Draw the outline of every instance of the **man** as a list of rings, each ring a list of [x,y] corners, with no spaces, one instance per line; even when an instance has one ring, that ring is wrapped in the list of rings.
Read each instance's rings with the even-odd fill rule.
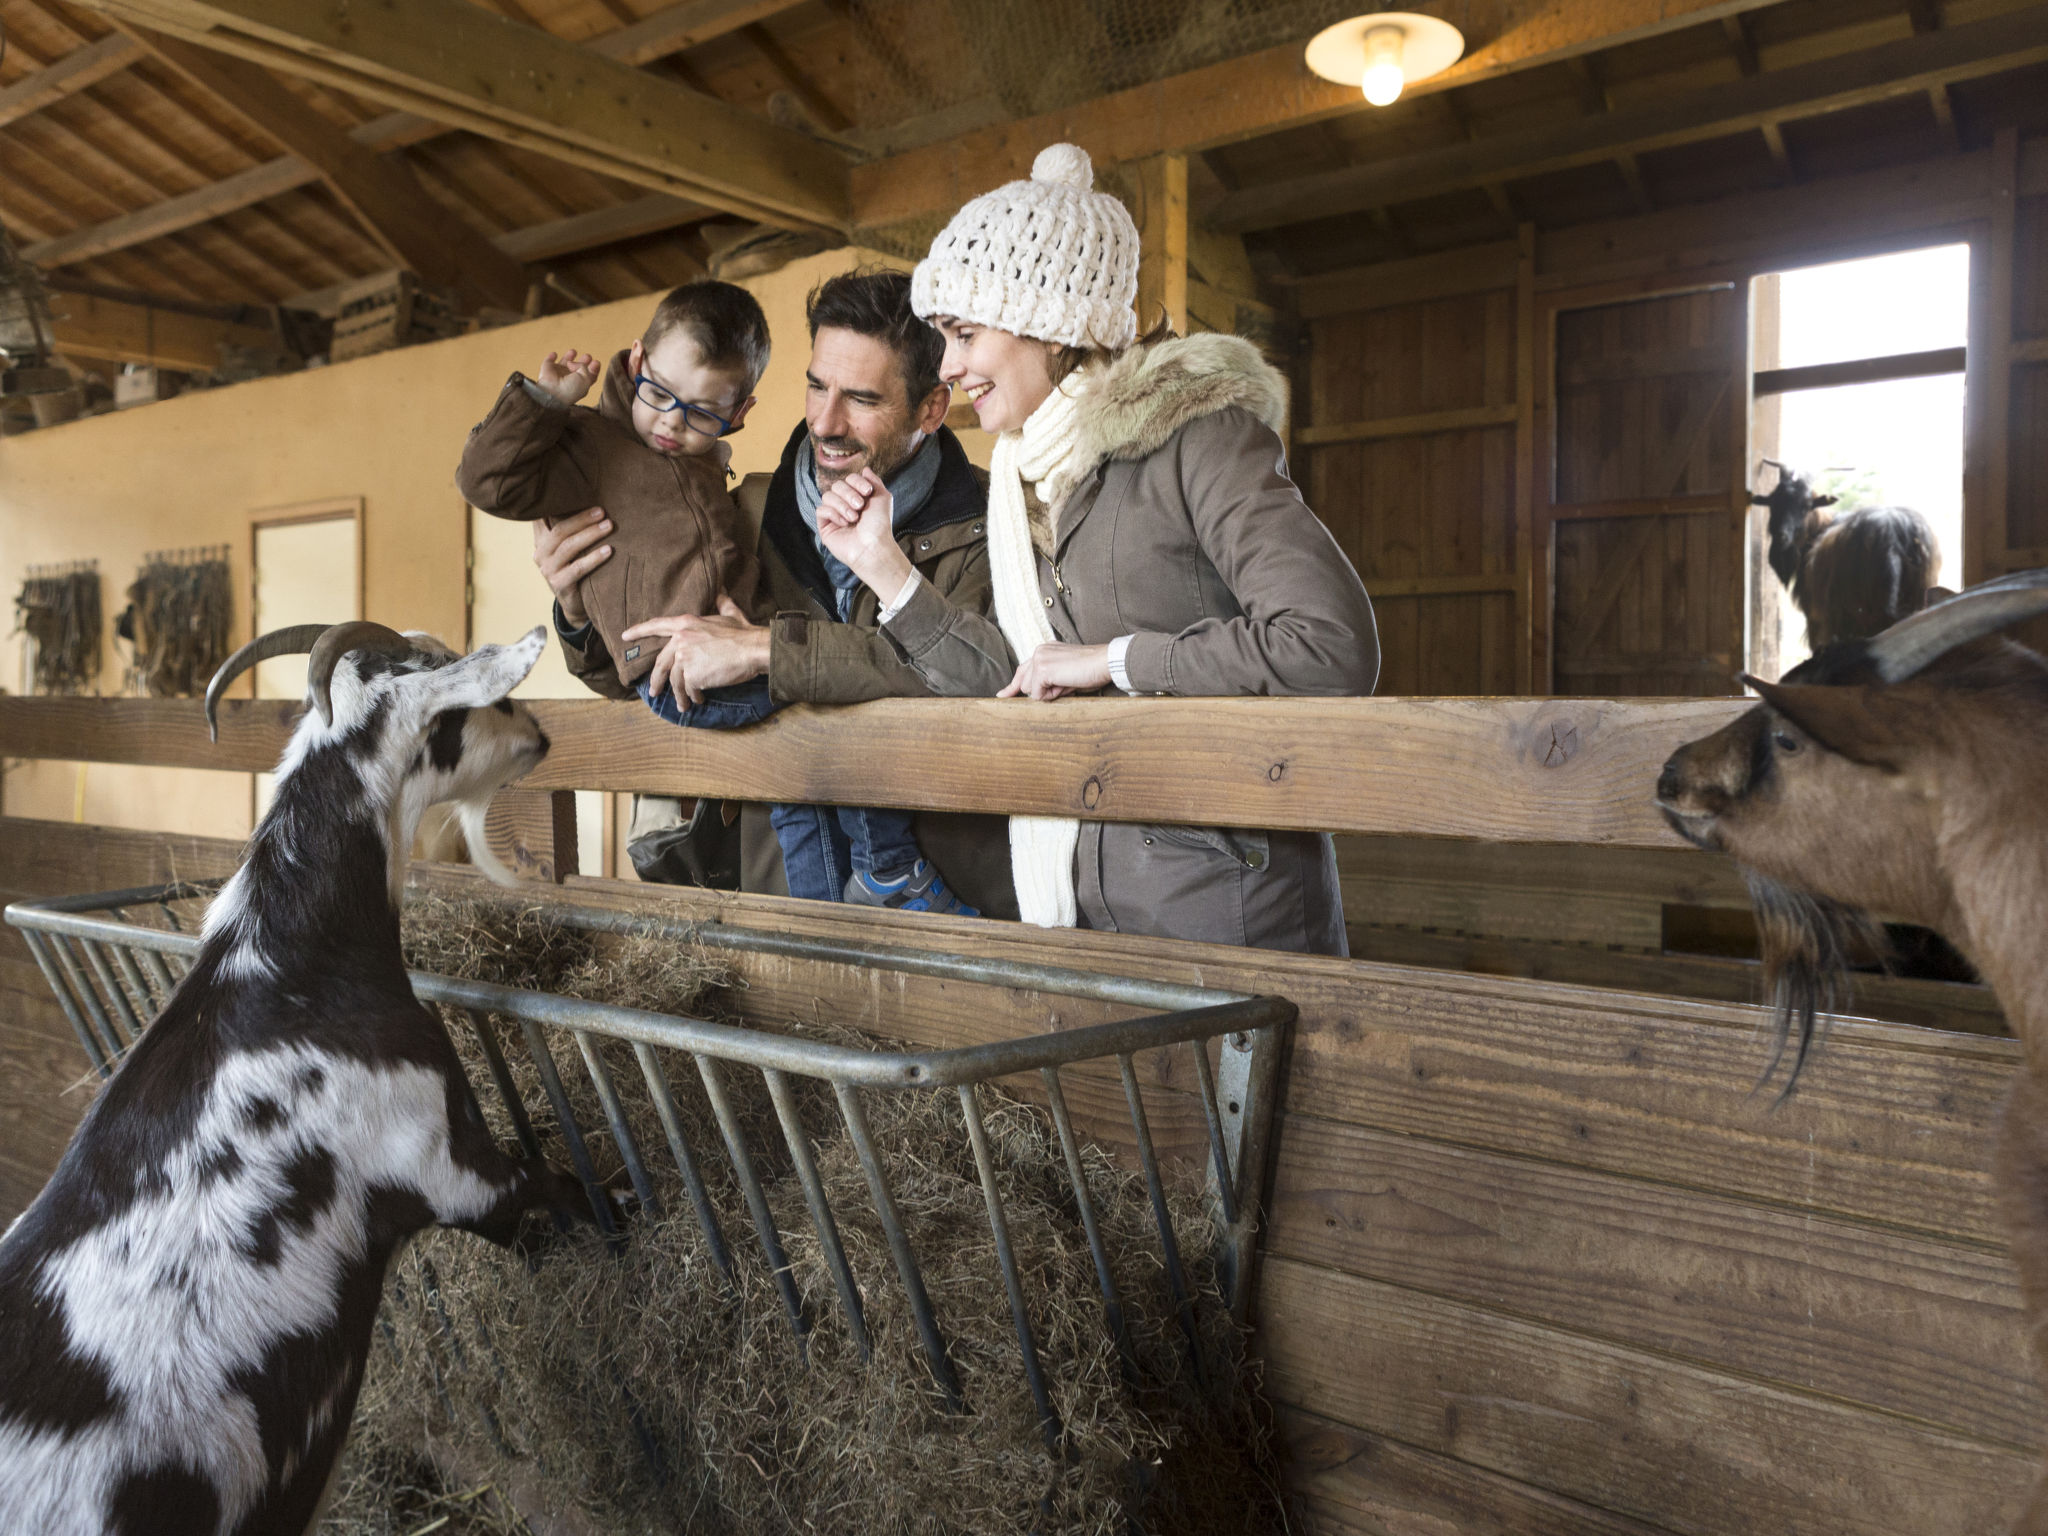
[[[774,699],[786,702],[845,703],[929,693],[890,623],[922,581],[948,600],[941,623],[909,636],[921,656],[943,647],[949,671],[986,674],[991,696],[1012,676],[1009,652],[992,618],[985,528],[986,482],[944,423],[951,392],[938,376],[943,340],[910,311],[908,273],[857,270],[828,280],[811,293],[806,311],[811,338],[804,423],[794,431],[773,476],[750,475],[736,493],[742,512],[759,517],[764,625],[726,603],[721,616],[661,618],[636,625],[625,637],[662,644],[650,681],[693,703],[708,689],[766,676]],[[887,608],[824,548],[816,534],[816,508],[826,486],[864,469],[883,477],[895,499],[893,532],[917,574]],[[611,661],[577,601],[577,582],[610,557],[608,520],[595,508],[553,527],[535,524],[535,561],[557,597],[555,621],[569,669],[596,692],[618,697]],[[1006,825],[1001,818],[926,812],[916,818],[917,843],[963,898],[989,916],[1015,917]],[[743,816],[742,889],[778,894],[787,890],[764,806],[748,805]]]

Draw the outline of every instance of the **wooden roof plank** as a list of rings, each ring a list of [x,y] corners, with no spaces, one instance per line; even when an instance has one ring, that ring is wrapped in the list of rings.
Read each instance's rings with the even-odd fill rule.
[[[40,70],[0,90],[0,127],[36,112],[66,96],[81,91],[125,69],[142,56],[142,51],[127,38],[115,34],[72,51]]]
[[[1938,33],[1911,37],[1838,57],[1771,71],[1638,107],[1573,121],[1545,131],[1494,137],[1227,194],[1212,211],[1209,222],[1220,230],[1245,232],[1436,195],[1492,178],[1536,175],[1611,159],[1622,149],[1641,151],[1723,137],[1789,118],[1836,112],[2048,59],[2048,9],[2033,8]]]
[[[849,211],[845,160],[812,139],[656,78],[625,63],[455,0],[409,0],[351,7],[343,14],[317,0],[80,0],[88,7],[473,131],[535,148],[653,189],[688,193],[740,213],[781,225],[843,227]]]
[[[221,99],[319,172],[320,176],[392,258],[425,278],[482,302],[516,310],[523,306],[527,282],[521,265],[433,200],[405,167],[361,145],[336,128],[260,66],[178,39],[136,28],[130,34],[154,56]]]

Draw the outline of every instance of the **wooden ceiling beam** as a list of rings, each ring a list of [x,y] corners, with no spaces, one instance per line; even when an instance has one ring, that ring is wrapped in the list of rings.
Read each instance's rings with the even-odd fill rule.
[[[248,208],[320,180],[319,171],[296,155],[285,155],[195,190],[105,222],[38,241],[20,254],[45,271],[89,260]],[[656,61],[801,2],[797,0],[694,0],[652,14],[636,24],[590,40],[582,45],[605,56],[636,65]],[[350,139],[383,153],[447,135],[455,130],[410,112],[391,112],[349,131]],[[693,211],[671,223],[687,223],[717,211],[703,204],[654,193],[636,204],[650,211],[657,205]],[[142,53],[123,37],[122,45]]]
[[[377,0],[340,9],[322,0],[79,0],[91,9],[489,137],[520,144],[635,184],[697,198],[752,218],[788,227],[844,228],[849,212],[846,160],[814,140],[661,80],[618,60],[454,0]]]
[[[396,262],[476,303],[517,311],[523,305],[527,282],[521,266],[427,194],[407,167],[359,145],[259,65],[179,39],[122,24],[136,42],[164,64],[212,94],[314,169],[375,241]]]
[[[1020,121],[1004,123],[853,168],[852,179],[857,225],[874,227],[951,211],[968,198],[1027,173],[1038,149],[1062,139],[1079,143],[1101,164],[1116,164],[1166,152],[1204,150],[1343,115],[1369,111],[1355,88],[1335,85],[1310,74],[1297,42],[1236,58]],[[1444,73],[1409,87],[1409,96],[1421,96],[1566,60],[1577,55],[1759,9],[1769,0],[1498,0],[1487,8],[1499,21],[1484,33],[1471,26],[1466,56]],[[1440,0],[1421,0],[1423,10],[1446,11]]]
[[[776,38],[762,24],[756,23],[739,29],[739,34],[761,58],[775,77],[819,126],[831,133],[841,132],[852,126],[852,120],[813,82]]]
[[[39,70],[0,89],[0,127],[12,123],[122,71],[143,56],[142,51],[127,38],[114,34],[65,54]]]
[[[2048,9],[2034,7],[1963,27],[1905,39],[1533,132],[1456,145],[1228,194],[1209,214],[1213,227],[1233,232],[1262,229],[1450,192],[1504,176],[1520,177],[1562,170],[1636,153],[1728,136],[1788,120],[1845,110],[2048,59]]]

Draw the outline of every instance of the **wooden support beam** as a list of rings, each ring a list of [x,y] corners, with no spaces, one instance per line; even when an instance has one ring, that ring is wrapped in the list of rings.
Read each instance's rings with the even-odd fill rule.
[[[73,51],[0,90],[0,126],[5,126],[123,70],[143,55],[140,48],[117,33]]]
[[[865,804],[1088,818],[1657,847],[1683,846],[1652,805],[1654,780],[1672,750],[1735,719],[1750,703],[1735,699],[1612,701],[1585,699],[1071,699],[1050,705],[991,700],[885,700],[844,710],[796,705],[748,732],[677,732],[634,705],[539,699],[532,704],[553,744],[549,757],[521,782],[522,788],[628,790],[787,802]],[[238,701],[223,707],[220,744],[211,746],[197,701],[0,697],[0,756],[264,771],[276,762],[300,708],[296,701]]]
[[[1184,153],[1150,157],[1136,166],[1141,260],[1138,277],[1137,311],[1139,332],[1148,331],[1163,315],[1176,334],[1188,333],[1188,164]]]
[[[1020,121],[1004,123],[853,169],[852,182],[857,225],[876,226],[952,211],[969,197],[1026,174],[1038,148],[1061,139],[1081,144],[1100,166],[1133,161],[1155,154],[1209,149],[1288,128],[1366,111],[1357,90],[1321,80],[1306,69],[1300,43],[1289,43]],[[1762,8],[1769,0],[1616,0],[1567,5],[1551,0],[1498,0],[1484,26],[1471,17],[1466,56],[1442,74],[1408,87],[1411,98],[1550,64],[1581,54]]]
[[[610,207],[566,217],[499,235],[494,242],[499,249],[524,261],[538,261],[660,232],[713,216],[718,210],[663,194],[651,194]]]
[[[2008,354],[2009,362],[2014,365],[2028,365],[2048,363],[2048,336],[2022,338],[2011,343]]]
[[[631,183],[704,201],[747,217],[787,227],[844,228],[849,208],[845,160],[812,139],[655,77],[629,64],[456,0],[372,0],[340,9],[321,0],[82,0],[88,7],[399,109],[535,150]]]
[[[584,46],[627,64],[639,66],[680,53],[793,8],[803,0],[687,0],[652,13],[637,22],[589,40]]]
[[[1754,374],[1752,392],[1757,396],[1965,372],[1967,359],[1966,347],[1955,347],[1828,364],[1760,371]]]
[[[1918,36],[1538,131],[1452,146],[1227,194],[1209,216],[1217,228],[1247,231],[1432,196],[1503,177],[1541,174],[1651,150],[1723,137],[1771,123],[1845,110],[2048,59],[2048,10],[2033,8],[1929,35]]]
[[[180,371],[209,372],[221,366],[220,346],[230,344],[261,350],[276,350],[280,340],[272,330],[94,296],[62,291],[52,294],[53,338],[58,350],[70,358],[112,362],[146,362]]]
[[[261,66],[183,40],[131,27],[128,34],[155,57],[247,119],[309,165],[391,259],[433,284],[452,290],[469,308],[490,306],[517,311],[523,304],[527,283],[521,264],[428,195],[408,168],[369,149],[326,120]]]

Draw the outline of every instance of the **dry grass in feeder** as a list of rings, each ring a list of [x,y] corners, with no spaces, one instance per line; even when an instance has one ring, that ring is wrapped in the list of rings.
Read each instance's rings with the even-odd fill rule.
[[[953,1090],[863,1093],[871,1130],[948,1342],[968,1411],[950,1412],[929,1371],[867,1184],[825,1084],[792,1079],[872,1333],[873,1357],[862,1360],[842,1311],[765,1087],[752,1069],[725,1070],[811,1325],[799,1346],[688,1059],[669,1055],[668,1075],[733,1259],[728,1282],[698,1227],[628,1046],[601,1043],[663,1203],[660,1213],[635,1212],[616,1251],[586,1224],[563,1236],[542,1226],[523,1252],[504,1252],[463,1233],[430,1232],[395,1262],[328,1536],[544,1532],[864,1533],[1129,1532],[1241,1533],[1284,1529],[1257,1395],[1238,1336],[1212,1290],[1210,1221],[1192,1189],[1172,1198],[1177,1237],[1195,1284],[1209,1387],[1195,1385],[1143,1182],[1092,1147],[1083,1162],[1123,1300],[1136,1364],[1130,1378],[1112,1336],[1057,1139],[1039,1111],[985,1088],[979,1098],[1041,1358],[1066,1435],[1060,1460],[1047,1452],[1025,1377],[961,1109]],[[418,967],[639,1007],[706,1016],[725,978],[698,954],[671,941],[586,935],[504,907],[428,901],[407,913],[408,960]],[[602,1177],[628,1188],[574,1043],[558,1038],[554,1055]],[[566,1161],[547,1098],[509,1027],[506,1054],[549,1157]],[[451,1028],[501,1141],[512,1142],[469,1020],[451,1015]]]

